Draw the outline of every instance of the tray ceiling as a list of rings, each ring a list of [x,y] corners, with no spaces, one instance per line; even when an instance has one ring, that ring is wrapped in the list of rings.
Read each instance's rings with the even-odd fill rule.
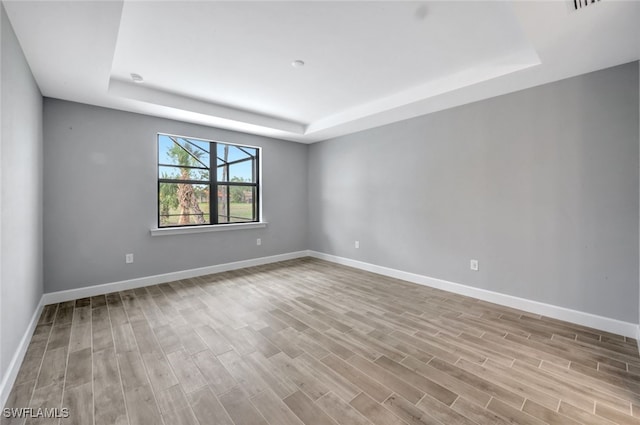
[[[640,55],[640,2],[605,0],[576,12],[566,1],[508,2],[491,1],[453,2],[344,1],[326,2],[102,1],[74,1],[58,2],[4,1],[5,7],[41,91],[46,96],[309,143],[639,59]],[[130,74],[139,74],[145,82],[135,83]],[[304,61],[304,66],[291,66],[294,60]]]

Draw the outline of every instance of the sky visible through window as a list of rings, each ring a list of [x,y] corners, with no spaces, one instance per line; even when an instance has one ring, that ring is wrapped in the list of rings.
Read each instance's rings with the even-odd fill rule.
[[[163,164],[179,166],[169,154],[169,152],[176,144],[174,140],[183,147],[187,147],[196,154],[198,161],[197,165],[208,168],[210,159],[209,156],[210,142],[196,139],[163,135],[158,135],[159,163]],[[252,161],[244,161],[236,164],[231,164],[229,172],[229,180],[250,182],[254,181]],[[256,149],[243,147],[244,151],[233,145],[227,145],[228,149],[227,162],[230,163],[239,160],[249,158],[248,153],[255,156]],[[168,178],[177,177],[180,171],[179,168],[169,167],[160,167],[161,173],[166,173]],[[224,152],[225,144],[220,142],[217,145],[217,165],[222,165],[224,162]],[[195,180],[208,179],[208,172],[202,171],[192,171],[190,177]],[[217,173],[218,179],[222,179],[222,173],[220,168]]]

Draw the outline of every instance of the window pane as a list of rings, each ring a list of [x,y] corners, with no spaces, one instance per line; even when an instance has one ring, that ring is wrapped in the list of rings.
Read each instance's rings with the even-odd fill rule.
[[[250,159],[256,157],[257,149],[241,146],[236,146],[217,142],[217,164],[219,165],[244,159]]]
[[[247,160],[238,163],[234,163],[227,165],[218,166],[217,177],[219,182],[255,182],[254,161],[252,160]]]
[[[209,197],[210,185],[199,184],[160,183],[159,194],[159,205],[160,227],[202,224],[211,224],[209,204]]]
[[[159,135],[158,140],[158,159],[160,164],[180,165],[184,165],[204,167],[209,167],[210,161],[209,157],[210,143],[196,139],[182,138],[174,136],[163,135]]]
[[[197,169],[180,167],[166,166],[159,166],[159,178],[164,179],[194,180],[203,181],[209,181],[209,170]]]
[[[230,206],[230,222],[236,222],[255,221],[255,187],[239,186],[230,186],[229,192],[231,201]]]
[[[218,205],[219,223],[243,222],[256,220],[255,213],[255,187],[227,185],[220,185],[218,192]]]
[[[250,182],[255,182],[254,178],[253,165],[253,160],[249,160],[238,163],[232,164],[229,167],[229,181]]]

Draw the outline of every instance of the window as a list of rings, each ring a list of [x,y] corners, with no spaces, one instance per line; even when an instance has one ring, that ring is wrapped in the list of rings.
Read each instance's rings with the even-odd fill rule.
[[[189,226],[212,225],[230,223],[259,222],[259,148],[158,133],[158,228]]]

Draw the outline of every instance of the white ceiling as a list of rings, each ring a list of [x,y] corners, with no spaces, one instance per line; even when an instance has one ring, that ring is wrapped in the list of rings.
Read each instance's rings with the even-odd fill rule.
[[[407,2],[393,1],[282,2],[148,1],[2,1],[43,95],[51,97],[309,143],[640,59],[640,1],[603,0],[575,12],[572,0],[524,2],[474,1]],[[143,75],[145,83],[132,83],[130,73]],[[290,63],[300,58],[306,66],[294,69]]]

